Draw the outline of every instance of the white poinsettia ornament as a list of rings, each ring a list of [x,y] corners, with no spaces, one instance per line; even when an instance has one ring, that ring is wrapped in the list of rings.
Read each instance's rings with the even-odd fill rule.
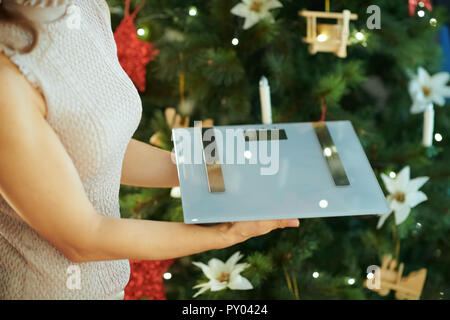
[[[382,228],[381,227],[393,211],[395,215],[395,223],[398,225],[405,221],[409,214],[411,209],[427,199],[427,196],[421,191],[418,190],[428,181],[429,177],[420,177],[410,180],[410,170],[409,166],[405,166],[398,174],[395,178],[391,178],[382,173],[381,177],[389,194],[387,200],[392,210],[391,213],[381,215],[376,229]]]
[[[423,68],[419,66],[417,74],[412,79],[409,84],[409,92],[413,103],[411,107],[411,113],[417,113],[424,112],[422,144],[426,147],[432,147],[434,126],[434,110],[433,103],[442,106],[445,104],[445,98],[450,98],[450,87],[446,85],[450,78],[450,74],[447,72],[439,72],[432,76]]]
[[[450,79],[450,74],[447,72],[441,72],[437,73],[432,76],[423,68],[419,66],[417,75],[413,77],[409,84],[409,92],[413,103],[410,111],[413,113],[419,113],[424,111],[428,108],[430,104],[434,103],[442,107],[445,103],[445,98],[450,98],[450,86],[446,85]]]
[[[281,7],[283,6],[279,1],[275,0],[242,0],[242,2],[237,4],[231,9],[231,13],[238,16],[245,18],[243,29],[248,29],[257,24],[260,20],[268,18],[271,22],[275,22],[274,21],[273,17],[269,11],[269,10]]]
[[[195,297],[203,293],[209,289],[212,291],[219,291],[227,288],[234,290],[247,290],[254,289],[250,281],[239,274],[248,267],[251,266],[247,263],[236,263],[244,256],[238,251],[231,256],[225,263],[218,259],[214,258],[209,261],[207,266],[206,264],[199,262],[193,262],[194,265],[202,269],[203,272],[209,280],[208,282],[197,285],[192,288],[197,289],[201,289],[192,297]]]

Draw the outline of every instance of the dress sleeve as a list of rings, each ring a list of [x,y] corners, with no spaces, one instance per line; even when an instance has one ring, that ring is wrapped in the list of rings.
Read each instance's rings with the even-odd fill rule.
[[[8,2],[15,3],[19,5],[27,6],[42,7],[42,8],[53,7],[63,6],[71,3],[71,0],[0,0],[0,3],[4,2]]]
[[[2,2],[5,9],[19,12],[28,19],[36,23],[46,23],[50,22],[55,21],[61,17],[66,13],[67,7],[71,4],[72,0],[0,0],[0,5]]]
[[[105,21],[107,21],[110,27],[111,25],[111,13],[109,7],[109,6],[105,0],[100,0],[96,3],[100,6],[103,13],[105,17]]]

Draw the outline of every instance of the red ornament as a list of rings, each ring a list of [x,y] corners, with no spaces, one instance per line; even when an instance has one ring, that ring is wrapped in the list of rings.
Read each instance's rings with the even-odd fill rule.
[[[412,16],[416,13],[415,12],[417,6],[421,1],[425,7],[430,11],[432,10],[432,7],[431,0],[408,0],[409,2],[409,15]]]
[[[143,260],[130,260],[131,272],[130,280],[125,289],[125,300],[147,299],[152,300],[166,300],[163,283],[163,275],[172,264],[174,259],[168,260],[153,261]]]
[[[134,21],[137,14],[142,7],[144,2],[131,14],[129,12],[130,0],[125,0],[125,14],[124,18],[116,29],[114,35],[117,47],[117,52],[119,61],[122,67],[134,83],[138,90],[142,92],[145,91],[146,85],[146,65],[159,53],[159,49],[154,49],[152,43],[143,41],[137,37]]]

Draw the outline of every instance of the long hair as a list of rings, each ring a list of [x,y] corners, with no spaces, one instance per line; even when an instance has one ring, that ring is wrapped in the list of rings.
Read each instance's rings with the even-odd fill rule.
[[[31,35],[31,42],[24,47],[20,48],[16,48],[13,44],[7,43],[2,43],[7,47],[12,50],[23,54],[31,52],[35,48],[38,41],[39,34],[33,22],[29,20],[22,15],[18,12],[12,12],[5,10],[0,0],[0,23],[8,23],[13,24],[21,28],[25,31]]]

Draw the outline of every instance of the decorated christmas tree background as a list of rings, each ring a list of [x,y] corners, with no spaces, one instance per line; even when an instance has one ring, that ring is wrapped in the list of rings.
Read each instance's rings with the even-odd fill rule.
[[[246,290],[224,289],[212,292],[207,285],[197,299],[372,299],[399,298],[393,290],[382,295],[365,287],[369,266],[378,265],[389,255],[403,266],[403,276],[426,268],[420,299],[450,299],[450,194],[449,103],[444,100],[449,95],[448,76],[438,73],[449,69],[448,9],[443,1],[383,0],[376,1],[224,0],[166,0],[130,1],[129,16],[123,0],[109,0],[120,61],[140,91],[143,104],[143,117],[135,137],[172,151],[171,127],[193,125],[193,121],[209,119],[216,125],[255,124],[262,122],[258,82],[263,75],[267,78],[271,89],[273,123],[350,120],[393,210],[385,220],[375,216],[309,219],[302,220],[300,228],[279,230],[228,248],[162,262],[153,262],[146,266],[134,261],[134,271],[127,292],[128,299],[191,299],[198,290],[192,287],[209,282],[201,267],[213,258],[225,261],[239,250],[240,275],[245,278]],[[184,221],[178,190],[133,188],[122,186],[120,200],[122,217],[171,221]],[[303,40],[307,33],[307,19],[298,13],[302,10],[342,13],[345,9],[359,17],[350,20],[345,58],[331,52],[310,52],[310,45]],[[374,12],[367,12],[371,4],[380,8],[379,27],[369,28]],[[223,282],[232,281],[226,271],[219,273]],[[317,38],[319,42],[328,40],[319,32]],[[430,137],[424,139],[424,129]]]

